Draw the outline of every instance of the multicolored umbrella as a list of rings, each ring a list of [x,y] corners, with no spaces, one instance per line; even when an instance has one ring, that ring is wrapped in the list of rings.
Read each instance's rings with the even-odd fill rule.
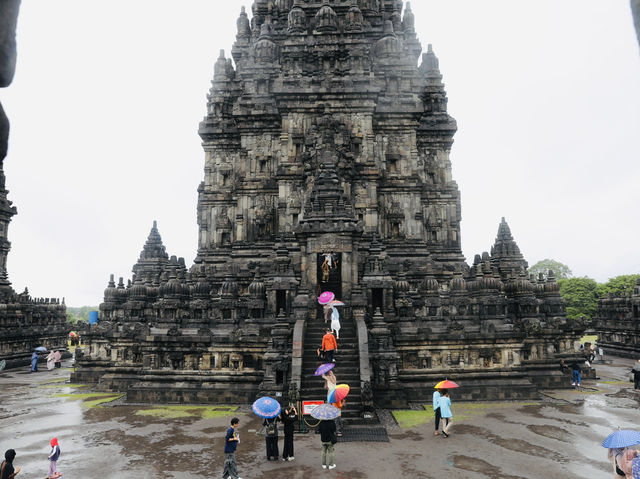
[[[328,304],[331,301],[335,299],[335,295],[333,292],[329,291],[324,291],[326,292],[321,293],[319,297],[318,298],[318,303],[322,305]]]
[[[612,433],[603,441],[602,446],[606,448],[621,448],[628,447],[640,444],[640,432],[632,430],[619,430]]]
[[[260,417],[265,418],[272,418],[277,416],[281,412],[281,407],[278,401],[268,396],[264,396],[256,400],[252,405],[252,409],[255,414]]]
[[[334,404],[332,403],[337,403],[343,400],[349,393],[350,389],[349,385],[345,384],[339,384],[331,392],[328,397],[328,402]]]
[[[458,388],[459,386],[458,384],[450,380],[445,380],[437,383],[434,387],[436,389],[447,389]]]
[[[345,304],[344,302],[337,300],[332,300],[328,303],[326,303],[330,306],[344,306]]]
[[[341,410],[332,405],[327,403],[323,403],[313,408],[310,414],[313,418],[321,420],[331,420],[336,418],[341,415]]]
[[[321,375],[326,373],[331,370],[335,367],[335,363],[327,363],[320,365],[314,373],[314,376],[321,376]]]

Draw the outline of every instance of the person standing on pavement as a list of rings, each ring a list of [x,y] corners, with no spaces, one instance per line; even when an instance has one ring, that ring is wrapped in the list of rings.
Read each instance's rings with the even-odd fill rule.
[[[238,475],[235,454],[237,444],[240,442],[239,435],[236,431],[239,424],[239,419],[235,416],[231,421],[231,426],[228,428],[225,439],[225,449],[224,447],[225,457],[224,468],[222,478],[225,479],[241,479]]]
[[[450,436],[448,432],[451,426],[452,422],[452,417],[450,395],[449,391],[444,388],[441,392],[441,396],[439,400],[439,404],[441,412],[442,422],[443,422],[442,433],[446,439]]]
[[[640,359],[638,359],[636,363],[634,365],[632,369],[633,374],[634,378],[634,389],[638,390],[639,388],[640,390]]]
[[[38,351],[34,351],[31,357],[31,368],[30,372],[36,372],[38,371],[37,366],[38,360],[39,358]]]
[[[439,430],[441,418],[441,412],[439,403],[441,395],[441,390],[437,388],[433,394],[433,407],[435,419],[435,428],[434,435],[439,435]]]
[[[331,362],[335,362],[334,356],[335,352],[338,348],[336,339],[333,335],[330,327],[326,329],[326,332],[322,339],[322,343],[321,348],[324,352],[325,361],[328,363]]]
[[[14,449],[8,449],[5,453],[5,459],[0,466],[0,479],[12,479],[17,476],[21,469],[20,467],[14,468],[13,463],[16,453]]]
[[[571,368],[573,372],[573,380],[572,385],[580,387],[581,383],[581,370],[580,366],[577,361],[575,361],[571,364]]]
[[[268,418],[263,421],[263,425],[266,429],[266,434],[265,438],[266,444],[266,450],[267,460],[270,461],[272,456],[275,461],[277,461],[279,457],[278,440],[278,432],[277,428],[278,417]]]
[[[322,447],[322,469],[334,469],[336,466],[334,460],[334,446],[337,441],[336,430],[336,426],[334,420],[322,420],[317,428],[320,432]],[[327,455],[329,456],[327,462]]]
[[[282,412],[282,418],[284,433],[284,440],[282,457],[283,461],[294,461],[294,424],[297,419],[297,411],[294,405],[290,403],[289,407]]]
[[[61,352],[58,350],[56,350],[54,354],[55,367],[57,368],[61,368]]]
[[[48,478],[52,478],[60,476],[56,472],[57,465],[57,461],[59,458],[61,452],[57,438],[52,438],[50,442],[51,450],[50,455],[49,453],[48,459],[50,462],[49,469]]]

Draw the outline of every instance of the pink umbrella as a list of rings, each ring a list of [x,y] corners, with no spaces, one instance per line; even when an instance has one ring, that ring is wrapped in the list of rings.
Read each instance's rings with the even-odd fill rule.
[[[333,300],[328,303],[329,306],[344,306],[345,304],[344,302],[337,300]]]
[[[318,298],[318,300],[319,304],[324,305],[328,303],[333,300],[334,300],[335,296],[334,292],[328,291],[324,291]]]

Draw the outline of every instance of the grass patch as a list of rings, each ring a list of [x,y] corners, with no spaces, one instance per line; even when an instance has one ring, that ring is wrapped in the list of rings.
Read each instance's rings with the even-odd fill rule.
[[[401,428],[411,428],[434,421],[434,412],[432,408],[431,409],[421,410],[394,410],[392,413],[396,421]]]
[[[40,382],[40,384],[55,384],[65,382],[69,379],[67,378],[60,378],[58,379],[52,380],[48,380]]]
[[[146,409],[139,409],[135,415],[155,417],[165,419],[192,417],[199,417],[204,419],[220,417],[224,417],[237,410],[239,406],[192,406],[177,405],[173,406],[159,406]]]
[[[585,335],[580,339],[580,343],[584,344],[586,342],[590,342],[591,344],[595,344],[597,341],[598,336],[596,335]]]
[[[56,384],[46,384],[39,387],[46,388],[56,388],[65,387],[78,388],[82,388],[89,387],[89,384],[68,384],[58,383]]]
[[[75,400],[79,400],[83,401],[83,407],[95,407],[100,405],[104,403],[110,402],[120,398],[124,396],[124,394],[102,393],[85,393],[81,394],[55,394],[54,397],[61,397],[70,399]]]
[[[525,406],[540,404],[537,402],[476,402],[472,403],[455,403],[451,406],[454,422],[463,422],[473,417],[485,415],[489,412],[494,412],[498,409],[513,409]],[[409,428],[432,422],[435,414],[432,405],[423,405],[424,410],[395,410],[391,412],[401,428]]]

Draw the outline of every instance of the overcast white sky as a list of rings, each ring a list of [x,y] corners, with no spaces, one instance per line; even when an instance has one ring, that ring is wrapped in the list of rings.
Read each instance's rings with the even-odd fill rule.
[[[155,218],[168,251],[192,263],[197,248],[196,189],[203,176],[204,156],[196,130],[205,113],[206,97],[219,49],[229,50],[235,38],[235,21],[242,5],[250,12],[250,0],[190,0],[183,2],[159,0],[30,0],[22,2],[18,26],[18,63],[13,85],[0,91],[0,99],[11,121],[10,151],[5,161],[9,197],[19,209],[10,226],[9,278],[18,292],[27,286],[34,297],[64,297],[69,306],[99,305],[110,272],[128,279]],[[451,156],[454,176],[462,193],[462,247],[468,261],[493,244],[501,216],[505,216],[529,265],[548,257],[568,264],[576,276],[588,275],[602,282],[613,276],[640,272],[640,56],[627,0],[413,0],[416,28],[424,49],[430,42],[439,58],[449,98],[449,111],[459,124]]]

